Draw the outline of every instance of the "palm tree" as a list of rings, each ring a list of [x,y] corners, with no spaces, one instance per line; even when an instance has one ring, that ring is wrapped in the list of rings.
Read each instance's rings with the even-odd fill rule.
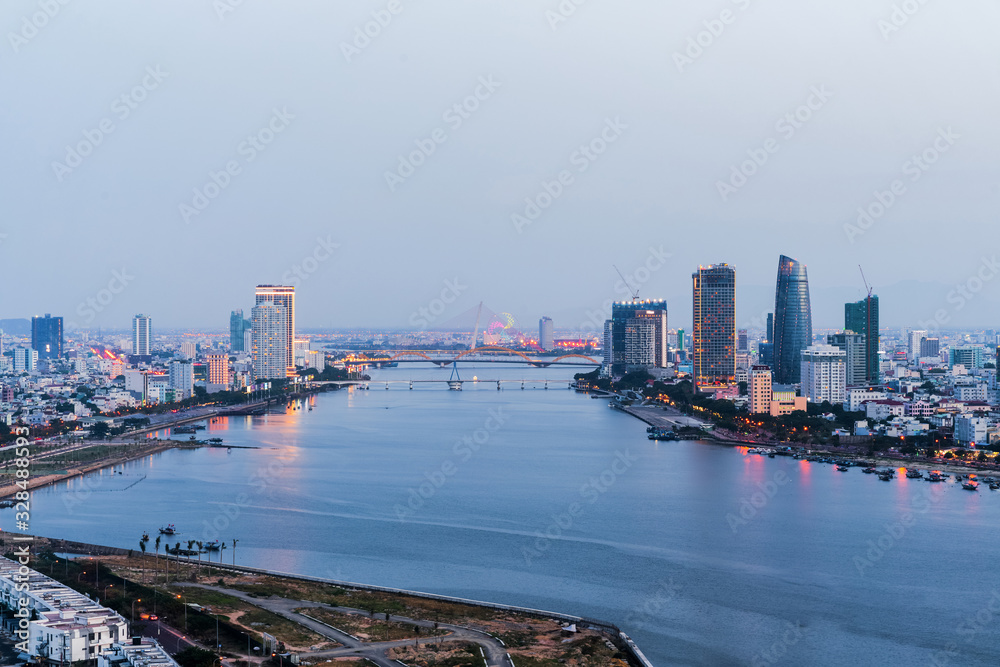
[[[237,543],[239,540],[234,538],[232,541],[233,549],[233,564],[235,567],[235,552]]]
[[[140,540],[140,545],[141,551],[143,555],[141,558],[143,562],[142,566],[143,576],[143,584],[145,581],[144,556],[146,549],[146,544],[145,540]]]
[[[160,547],[161,541],[161,536],[158,535],[155,541],[155,547],[156,559],[154,562],[156,568],[155,572],[158,577],[158,551]],[[155,584],[155,577],[154,579],[154,586]]]
[[[199,577],[201,574],[201,556],[203,548],[203,542],[201,541],[196,541],[197,544],[199,549],[198,548],[199,566],[199,573],[198,571]]]

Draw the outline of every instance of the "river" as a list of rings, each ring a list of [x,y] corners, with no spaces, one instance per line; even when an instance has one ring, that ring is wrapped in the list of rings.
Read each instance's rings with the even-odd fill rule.
[[[461,392],[433,383],[406,385],[409,379],[447,379],[450,371],[417,364],[375,371],[368,391],[353,389],[315,396],[295,409],[262,417],[216,419],[202,435],[256,449],[171,450],[151,457],[33,492],[32,533],[137,549],[141,533],[174,522],[181,541],[219,539],[230,544],[220,557],[239,564],[533,607],[603,619],[622,626],[656,665],[719,665],[996,664],[1000,649],[1000,570],[997,566],[1000,493],[904,478],[886,484],[856,468],[841,473],[829,465],[750,455],[738,449],[697,442],[657,443],[646,440],[644,423],[566,388],[570,369],[525,369],[500,364],[462,367],[463,378],[527,380],[528,384],[467,383]],[[0,526],[10,527],[13,510],[0,510]]]

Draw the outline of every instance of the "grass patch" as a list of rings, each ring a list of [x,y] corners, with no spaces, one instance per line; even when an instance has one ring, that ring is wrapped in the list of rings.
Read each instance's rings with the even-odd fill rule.
[[[447,630],[424,627],[413,624],[386,621],[357,615],[340,613],[321,608],[305,608],[298,611],[360,638],[364,641],[392,641],[402,639],[411,639],[420,637],[437,636],[448,634]]]

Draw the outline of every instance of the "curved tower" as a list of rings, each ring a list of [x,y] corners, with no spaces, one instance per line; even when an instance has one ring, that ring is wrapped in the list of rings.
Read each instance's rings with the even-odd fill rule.
[[[800,383],[801,352],[812,344],[811,309],[806,266],[791,258],[782,255],[779,260],[776,289],[774,316],[774,342],[773,353],[775,382],[786,384]]]

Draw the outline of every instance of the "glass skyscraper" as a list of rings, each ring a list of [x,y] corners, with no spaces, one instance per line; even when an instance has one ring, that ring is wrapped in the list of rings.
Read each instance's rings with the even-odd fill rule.
[[[776,288],[773,331],[774,339],[773,354],[775,382],[782,384],[795,384],[801,382],[801,352],[812,344],[811,307],[806,266],[791,258],[782,255],[779,260]]]
[[[245,332],[251,329],[252,324],[250,320],[244,319],[243,309],[231,311],[230,324],[230,349],[235,352],[247,351],[245,344]]]
[[[872,385],[879,384],[880,380],[879,368],[880,364],[879,353],[879,300],[877,295],[869,297],[858,302],[845,304],[845,330],[864,335],[865,339],[865,351],[866,383]]]
[[[38,359],[57,359],[61,357],[63,349],[63,317],[52,317],[48,313],[43,317],[33,317],[31,322],[32,336],[31,348],[38,352]]]
[[[693,276],[693,308],[694,324],[692,342],[693,373],[696,386],[735,383],[735,357],[736,339],[735,316],[735,269],[725,263],[701,268]]]
[[[616,375],[623,375],[631,370],[643,367],[665,367],[667,363],[667,304],[665,300],[634,300],[626,302],[616,302],[612,305],[611,354],[611,374]],[[651,338],[646,326],[649,322],[653,328]],[[650,344],[652,357],[650,359]]]

